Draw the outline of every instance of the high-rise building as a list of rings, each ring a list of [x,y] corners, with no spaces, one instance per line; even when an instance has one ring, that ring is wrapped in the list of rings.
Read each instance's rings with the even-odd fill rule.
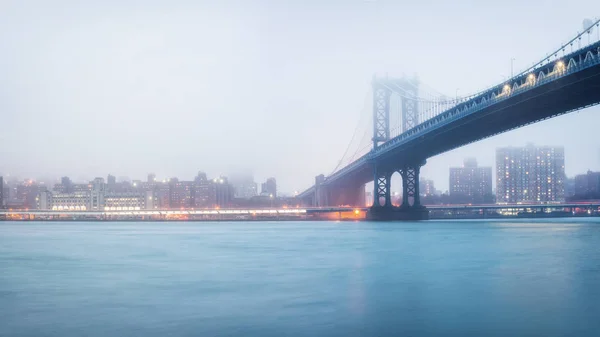
[[[575,176],[574,181],[574,197],[577,199],[595,199],[600,198],[600,172],[596,172],[588,171],[587,173]]]
[[[112,175],[109,174],[107,178],[107,184],[109,188],[112,188],[116,183],[116,177]]]
[[[477,204],[493,202],[492,185],[492,167],[478,167],[475,159],[469,158],[464,161],[463,167],[450,168],[449,175],[449,194],[453,203],[468,203]]]
[[[565,181],[564,185],[565,195],[565,199],[569,199],[574,197],[575,195],[575,178],[566,178]]]
[[[51,192],[46,189],[43,190],[42,189],[36,199],[37,203],[37,207],[35,208],[42,210],[48,210],[52,208],[52,196]]]
[[[156,202],[155,201],[155,206],[159,209],[166,209],[170,208],[170,185],[165,182],[161,182],[156,185],[154,190]]]
[[[210,186],[209,188],[210,183],[205,172],[198,172],[198,175],[194,178],[193,195],[193,199],[192,206],[196,208],[200,208],[212,206],[210,204]]]
[[[209,204],[214,207],[225,207],[230,206],[232,200],[234,195],[234,191],[233,188],[226,177],[221,177],[213,179],[210,183],[209,188]]]
[[[98,177],[94,179],[91,183],[92,187],[90,193],[90,210],[95,211],[102,211],[104,208],[105,200],[104,200],[106,188],[103,178]]]
[[[180,181],[176,178],[172,178],[169,182],[169,200],[170,208],[188,208],[192,206],[192,194],[193,182],[189,181]]]
[[[62,191],[60,192],[64,193],[68,193],[73,192],[72,185],[70,178],[65,176],[61,178]]]
[[[264,195],[269,196],[275,198],[277,197],[277,188],[276,179],[272,177],[267,179],[265,183],[262,184],[261,189],[261,195]]]
[[[3,178],[4,177],[0,176],[0,209],[2,209],[4,205],[4,189]]]
[[[147,183],[149,183],[150,184],[155,182],[156,180],[156,175],[153,173],[149,173],[147,177]]]
[[[426,197],[435,195],[435,191],[434,182],[433,180],[423,179],[421,179],[419,183],[419,187],[420,195]]]
[[[565,200],[565,194],[564,187],[565,181],[564,148],[547,146],[536,147],[532,145],[524,147],[514,147],[500,148],[496,150],[496,162],[497,178],[496,195],[498,203],[548,203],[561,202]]]
[[[235,195],[236,198],[240,198],[249,199],[257,195],[257,185],[254,180],[252,174],[244,174],[242,175],[232,175],[229,180],[230,184],[233,186]]]
[[[16,200],[22,207],[26,208],[30,208],[32,209],[37,207],[37,201],[36,199],[40,191],[40,185],[35,182],[31,180],[26,180],[16,186]]]

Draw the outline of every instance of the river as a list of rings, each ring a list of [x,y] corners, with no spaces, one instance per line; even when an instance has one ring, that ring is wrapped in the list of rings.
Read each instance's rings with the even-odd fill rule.
[[[600,218],[580,219],[499,220],[477,221],[433,221],[413,223],[329,222],[214,222],[125,223],[89,222],[0,222],[0,336],[373,336],[594,336],[600,328]]]

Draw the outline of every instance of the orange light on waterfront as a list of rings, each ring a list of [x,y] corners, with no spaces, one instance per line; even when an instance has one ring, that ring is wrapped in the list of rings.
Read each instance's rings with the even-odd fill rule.
[[[359,215],[360,214],[360,210],[356,209],[355,208],[354,213],[355,215]]]

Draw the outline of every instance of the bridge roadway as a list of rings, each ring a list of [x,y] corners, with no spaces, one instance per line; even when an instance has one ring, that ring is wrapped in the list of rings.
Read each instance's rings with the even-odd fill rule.
[[[490,89],[454,107],[379,145],[365,155],[298,195],[307,205],[322,206],[345,204],[355,205],[357,191],[364,190],[364,184],[375,180],[375,200],[386,198],[386,204],[373,206],[391,206],[389,194],[389,181],[393,172],[400,172],[405,184],[410,184],[402,173],[412,169],[412,194],[408,196],[415,197],[418,203],[418,183],[419,169],[428,158],[470,143],[530,124],[591,106],[600,103],[600,41],[591,45],[518,75],[506,82]],[[406,189],[403,200],[408,200]]]

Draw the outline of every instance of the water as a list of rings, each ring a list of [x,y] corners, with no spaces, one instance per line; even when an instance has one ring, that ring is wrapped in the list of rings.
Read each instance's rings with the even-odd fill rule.
[[[272,223],[0,223],[0,336],[401,336],[597,336],[600,322],[600,221],[592,219],[563,220],[555,219],[524,222],[490,221],[459,221],[415,223],[290,222]]]

